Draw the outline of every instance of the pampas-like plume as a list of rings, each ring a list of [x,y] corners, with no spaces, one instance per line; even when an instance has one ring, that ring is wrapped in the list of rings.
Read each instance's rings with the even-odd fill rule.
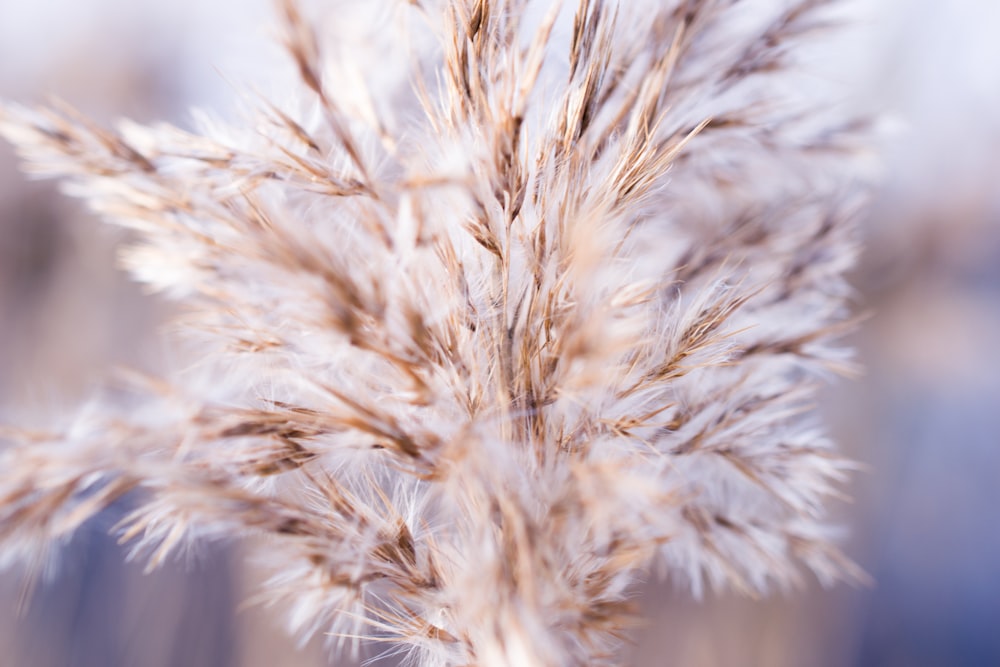
[[[0,127],[36,174],[61,176],[105,219],[133,230],[138,243],[123,256],[134,276],[186,305],[182,330],[200,336],[204,362],[174,382],[145,380],[140,407],[91,410],[62,432],[12,434],[0,464],[0,536],[6,558],[31,557],[126,493],[138,492],[137,509],[121,524],[122,538],[156,564],[191,540],[241,538],[274,569],[266,593],[292,602],[291,621],[299,632],[382,639],[423,665],[548,666],[614,664],[634,615],[628,600],[638,578],[651,570],[685,582],[698,594],[705,586],[756,593],[798,582],[804,567],[825,582],[858,574],[829,542],[822,511],[849,469],[808,416],[818,377],[850,366],[834,339],[846,330],[844,273],[854,260],[851,126],[797,77],[800,53],[831,24],[838,0],[581,0],[576,8],[533,0],[423,0],[344,3],[332,28],[288,0],[279,4],[286,46],[296,66],[302,99],[260,104],[251,127],[204,122],[201,135],[166,125],[101,129],[69,108],[3,108]]]

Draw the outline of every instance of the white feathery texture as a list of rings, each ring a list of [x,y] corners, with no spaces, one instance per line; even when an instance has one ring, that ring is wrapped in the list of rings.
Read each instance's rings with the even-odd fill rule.
[[[261,595],[289,601],[293,630],[343,640],[377,638],[421,665],[507,667],[617,664],[632,621],[635,584],[650,571],[678,580],[699,595],[706,587],[754,594],[798,583],[807,570],[824,582],[864,576],[831,544],[823,512],[852,465],[838,457],[811,413],[816,388],[833,372],[850,371],[849,352],[835,342],[851,325],[844,274],[854,260],[859,163],[856,125],[803,70],[810,47],[828,38],[845,4],[837,0],[645,0],[641,2],[517,0],[381,0],[310,11],[289,0],[278,6],[283,38],[297,70],[299,99],[261,100],[248,123],[230,125],[199,115],[200,134],[165,125],[100,128],[65,105],[31,110],[9,104],[0,111],[0,132],[19,148],[29,172],[60,177],[105,220],[135,230],[123,260],[136,278],[184,304],[177,332],[197,340],[202,362],[173,380],[136,379],[131,405],[89,410],[64,431],[10,433],[0,456],[0,554],[30,559],[126,493],[138,493],[135,511],[120,525],[121,537],[154,566],[192,540],[239,539],[274,571]]]

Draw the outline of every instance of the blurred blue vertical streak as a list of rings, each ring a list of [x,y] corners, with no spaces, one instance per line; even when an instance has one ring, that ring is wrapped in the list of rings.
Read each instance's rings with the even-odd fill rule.
[[[928,383],[900,389],[900,382],[886,382],[890,395],[883,408],[887,411],[884,439],[895,449],[887,459],[897,469],[878,473],[890,487],[874,532],[879,545],[873,567],[878,586],[870,592],[865,617],[858,620],[862,638],[855,664],[894,667],[994,667],[1000,664],[1000,529],[1000,354],[995,344],[978,351],[985,371],[974,381]],[[1000,317],[1000,252],[993,262],[981,270],[960,270],[963,294],[974,290],[981,304]],[[927,354],[948,354],[948,350],[927,350]]]
[[[214,547],[191,563],[169,565],[147,577],[139,576],[139,564],[125,565],[123,550],[107,532],[122,512],[111,509],[82,527],[62,551],[56,577],[39,585],[24,618],[19,621],[18,641],[14,656],[0,656],[0,666],[21,667],[235,667],[239,664],[233,615],[236,603],[227,550]]]

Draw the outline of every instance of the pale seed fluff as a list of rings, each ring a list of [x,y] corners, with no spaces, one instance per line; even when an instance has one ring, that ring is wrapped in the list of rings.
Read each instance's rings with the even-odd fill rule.
[[[798,583],[808,571],[824,583],[862,576],[832,544],[823,513],[852,465],[838,457],[811,412],[818,384],[852,365],[836,339],[851,327],[844,274],[853,262],[859,199],[857,124],[809,73],[809,55],[844,26],[840,0],[566,0],[382,0],[309,7],[287,0],[275,12],[296,76],[296,99],[258,99],[252,119],[228,124],[199,115],[199,133],[167,125],[100,127],[66,106],[0,109],[0,132],[17,146],[30,173],[60,177],[105,220],[134,230],[123,259],[136,278],[180,302],[184,313],[175,330],[197,342],[198,364],[171,380],[138,379],[128,407],[110,399],[53,433],[11,431],[0,457],[0,535],[5,560],[33,557],[128,492],[135,501],[120,536],[155,566],[194,540],[237,539],[273,572],[261,595],[284,600],[294,631],[332,637],[333,654],[368,636],[426,666],[547,667],[620,663],[638,581],[659,573],[700,594],[706,588],[756,594]]]

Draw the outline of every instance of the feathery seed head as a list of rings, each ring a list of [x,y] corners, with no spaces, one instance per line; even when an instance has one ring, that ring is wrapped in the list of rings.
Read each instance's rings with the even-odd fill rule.
[[[381,639],[424,665],[613,665],[634,615],[628,599],[638,576],[652,567],[688,584],[697,595],[707,586],[752,594],[799,582],[801,564],[825,581],[862,575],[828,542],[822,511],[851,466],[837,457],[808,414],[818,377],[848,366],[835,341],[847,323],[845,271],[853,260],[854,167],[851,124],[795,83],[796,58],[842,3],[835,0],[693,0],[563,3],[526,0],[382,0],[345,6],[339,30],[286,0],[278,3],[284,41],[298,75],[302,99],[261,102],[251,128],[203,120],[200,135],[167,125],[100,128],[63,104],[44,109],[0,108],[0,132],[19,147],[31,172],[61,177],[106,220],[133,229],[138,243],[123,254],[133,276],[187,306],[179,331],[199,334],[205,361],[180,382],[138,381],[149,409],[88,418],[88,427],[47,434],[16,433],[0,456],[0,536],[4,554],[22,553],[72,530],[125,493],[142,490],[141,501],[120,529],[152,567],[191,539],[241,538],[274,568],[266,594],[291,601],[290,621],[298,632]]]

